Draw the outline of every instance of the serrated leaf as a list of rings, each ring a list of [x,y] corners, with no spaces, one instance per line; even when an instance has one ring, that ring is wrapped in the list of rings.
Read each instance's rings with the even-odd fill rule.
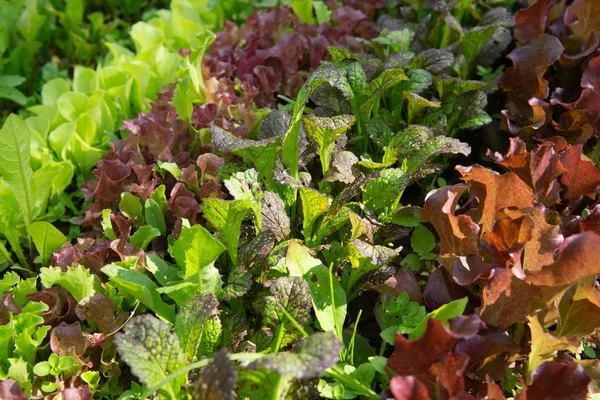
[[[69,291],[77,301],[81,301],[84,297],[92,296],[96,293],[94,288],[98,277],[90,273],[88,269],[80,265],[74,268],[69,267],[63,272],[60,267],[40,268],[40,281],[44,287],[49,288],[55,285],[60,285]]]
[[[279,137],[274,137],[262,140],[256,140],[241,139],[237,138],[218,126],[212,126],[212,142],[214,147],[223,152],[230,152],[241,157],[245,163],[252,164],[259,174],[268,190],[274,190],[273,182],[274,172],[276,169],[278,156],[281,150],[282,139]]]
[[[155,386],[172,374],[185,366],[184,356],[179,339],[168,324],[150,315],[141,315],[133,318],[124,328],[124,333],[117,334],[115,338],[115,344],[120,355],[140,381],[150,387]],[[164,385],[161,389],[174,399],[185,383],[185,374]]]
[[[206,293],[195,297],[187,302],[179,311],[175,319],[174,329],[180,339],[181,347],[185,355],[185,362],[190,363],[196,355],[197,350],[201,340],[203,331],[204,323],[209,316],[219,313],[217,309],[219,303],[214,294]]]
[[[351,115],[341,115],[329,118],[327,117],[316,117],[312,115],[303,118],[308,137],[316,144],[319,154],[321,162],[323,175],[326,174],[330,167],[331,160],[335,147],[335,143],[338,138],[345,134],[347,130],[351,128],[355,121],[355,117]]]
[[[492,36],[496,30],[496,26],[488,26],[486,27],[477,27],[472,29],[463,36],[460,40],[460,48],[466,60],[467,66],[464,76],[465,77],[469,76],[471,71],[475,64],[477,57],[481,52],[484,46]]]
[[[425,108],[439,108],[441,104],[440,102],[431,101],[418,95],[418,94],[408,91],[404,91],[403,96],[407,101],[408,105],[407,106],[407,121],[410,125],[416,116]]]
[[[28,228],[28,231],[31,236],[36,248],[40,255],[42,263],[42,266],[46,266],[52,256],[54,251],[62,247],[67,242],[67,238],[61,232],[48,222],[45,221],[33,222]]]
[[[378,77],[369,83],[364,92],[364,96],[368,99],[360,106],[360,115],[363,120],[367,120],[370,118],[371,112],[374,106],[379,100],[385,91],[386,90],[408,79],[401,67],[396,69],[391,69],[383,71]]]

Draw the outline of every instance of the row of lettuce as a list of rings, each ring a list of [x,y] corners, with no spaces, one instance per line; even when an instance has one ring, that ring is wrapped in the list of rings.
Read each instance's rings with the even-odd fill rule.
[[[600,174],[593,161],[598,111],[597,51],[600,25],[586,19],[593,1],[579,0],[568,6],[541,0],[514,15],[511,2],[292,1],[289,8],[263,1],[253,6],[266,9],[250,15],[250,3],[176,0],[147,21],[133,24],[130,34],[136,50],[109,41],[107,57],[94,68],[75,66],[72,79],[56,78],[43,85],[40,105],[28,106],[29,117],[8,116],[0,136],[0,262],[6,267],[0,286],[3,301],[0,316],[1,392],[16,399],[44,396],[145,398],[154,394],[168,398],[375,398],[474,398],[535,397],[556,389],[582,399],[598,390],[593,382],[600,297],[594,283],[599,270],[593,255],[600,241],[597,196]],[[503,152],[499,128],[516,136]],[[456,163],[486,162],[502,174],[476,164],[451,171]],[[502,66],[507,53],[512,65]]]

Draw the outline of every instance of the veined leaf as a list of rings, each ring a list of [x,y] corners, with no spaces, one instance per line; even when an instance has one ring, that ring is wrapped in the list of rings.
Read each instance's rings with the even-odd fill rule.
[[[310,76],[301,89],[297,97],[293,112],[292,121],[286,133],[282,150],[282,160],[284,165],[289,171],[291,176],[296,179],[298,178],[299,164],[299,156],[298,151],[300,127],[305,106],[311,96],[318,87],[327,82],[342,92],[343,96],[348,99],[354,96],[349,83],[341,71],[337,69],[331,64],[324,64]]]
[[[144,206],[146,222],[148,225],[152,226],[157,229],[161,235],[166,235],[166,226],[163,214],[160,207],[156,201],[151,198],[148,198],[145,203]]]
[[[63,272],[60,267],[40,268],[40,281],[44,287],[49,288],[56,284],[62,286],[70,292],[77,301],[79,301],[88,296],[93,296],[96,292],[95,288],[99,283],[99,278],[95,275],[91,274],[88,269],[80,265],[74,268],[69,267]]]
[[[342,339],[342,330],[346,315],[347,301],[345,293],[336,277],[332,276],[327,268],[317,259],[311,257],[307,250],[295,240],[291,240],[288,249],[286,260],[290,276],[300,276],[308,283],[316,316],[323,330],[327,332],[333,332],[337,334],[338,338]]]
[[[241,232],[241,224],[248,213],[252,208],[252,202],[247,200],[240,200],[228,201],[218,198],[206,198],[202,200],[202,211],[207,221],[220,231],[234,265],[236,265],[238,255],[239,239]]]
[[[330,167],[331,160],[335,145],[336,140],[343,135],[355,123],[355,117],[351,115],[341,115],[329,118],[327,117],[316,117],[311,115],[303,118],[308,136],[317,146],[321,161],[323,174],[326,174]]]
[[[181,346],[184,351],[186,362],[191,362],[196,355],[197,350],[202,337],[204,323],[209,316],[214,315],[218,312],[217,308],[219,304],[214,294],[203,294],[193,298],[184,305],[179,311],[175,320],[174,329],[180,340]]]
[[[30,145],[31,135],[29,129],[21,117],[11,113],[0,131],[0,174],[13,190],[20,201],[20,207],[23,213],[24,223],[27,228],[32,221],[33,207],[33,198],[31,190],[31,181],[33,173],[30,163]]]
[[[302,208],[304,216],[303,221],[303,231],[305,240],[310,247],[314,233],[315,224],[318,218],[326,213],[329,207],[329,199],[314,189],[309,189],[301,188],[299,192],[302,204]]]
[[[129,295],[137,299],[157,315],[172,324],[175,318],[175,306],[166,304],[161,298],[157,290],[157,285],[147,276],[134,270],[124,268],[116,264],[108,264],[100,270],[107,275],[118,287]]]
[[[184,356],[178,336],[172,330],[171,326],[151,315],[142,315],[134,318],[125,326],[124,333],[116,334],[115,343],[120,355],[129,366],[134,374],[145,384],[151,387],[158,384],[172,374],[185,366]],[[162,391],[166,391],[170,398],[175,399],[185,383],[186,377],[182,375],[162,387]]]
[[[28,228],[28,231],[32,238],[38,252],[39,252],[42,262],[42,266],[46,266],[54,251],[62,247],[67,242],[67,238],[61,232],[48,222],[45,221],[33,222]]]

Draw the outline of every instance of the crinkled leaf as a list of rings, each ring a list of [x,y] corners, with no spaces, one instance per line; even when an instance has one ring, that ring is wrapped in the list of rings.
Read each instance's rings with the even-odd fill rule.
[[[329,207],[329,199],[325,196],[313,189],[306,188],[301,188],[299,191],[302,204],[302,208],[304,216],[303,221],[303,231],[305,239],[308,244],[314,234],[315,224],[318,218],[326,213]]]
[[[401,67],[396,69],[391,69],[383,71],[378,77],[369,83],[364,92],[364,96],[368,99],[360,106],[360,114],[362,119],[368,120],[371,114],[373,108],[386,90],[408,79]]]
[[[235,396],[236,382],[238,374],[232,362],[229,358],[226,350],[220,350],[214,354],[210,363],[202,369],[197,380],[193,383],[192,400],[235,400]]]
[[[265,192],[262,201],[261,213],[262,219],[262,225],[261,230],[269,232],[272,232],[279,241],[286,239],[291,232],[290,221],[285,209],[285,204],[277,194],[272,192]]]
[[[558,351],[567,350],[576,353],[577,351],[578,342],[576,339],[574,344],[564,337],[557,337],[545,331],[538,317],[534,315],[527,317],[528,321],[528,325],[531,333],[531,349],[529,353],[526,372],[528,378],[543,362],[552,360],[556,355]]]
[[[366,183],[363,188],[363,201],[366,206],[371,208],[379,214],[384,213],[391,214],[397,207],[404,190],[408,185],[410,180],[409,176],[403,169],[391,168],[382,171],[379,177]]]
[[[213,293],[204,293],[188,301],[179,311],[175,319],[174,330],[178,337],[185,356],[185,361],[189,363],[195,357],[199,343],[202,337],[204,323],[209,316],[217,314],[218,301]]]
[[[355,117],[351,115],[341,115],[334,117],[316,117],[311,115],[303,118],[307,133],[309,138],[316,144],[321,160],[323,174],[327,173],[330,167],[331,160],[335,146],[335,141],[340,137],[345,134],[348,129],[354,124]]]
[[[91,274],[89,270],[80,265],[74,268],[69,267],[63,272],[60,267],[40,268],[40,280],[43,286],[47,288],[51,287],[54,285],[60,285],[69,291],[77,301],[79,301],[88,296],[93,296],[95,293],[95,288],[97,276]]]
[[[318,87],[327,82],[332,86],[340,90],[343,96],[348,99],[352,97],[353,93],[349,83],[341,71],[337,69],[330,64],[324,64],[309,77],[298,94],[294,108],[292,122],[287,130],[282,149],[282,160],[285,167],[290,171],[290,175],[294,178],[298,177],[299,154],[298,150],[300,127],[305,106],[311,96]]]
[[[339,354],[343,346],[338,339],[333,333],[323,332],[318,332],[309,337],[303,345],[299,353],[282,353],[274,355],[268,355],[257,360],[250,364],[249,368],[254,369],[261,367],[277,372],[283,376],[289,375],[293,376],[297,379],[313,378],[322,376],[325,372],[325,370],[335,365],[339,358]]]
[[[168,324],[150,315],[141,315],[133,318],[124,328],[124,333],[116,334],[115,343],[120,355],[140,381],[150,387],[155,386],[170,375],[185,366],[184,356],[179,339]],[[164,385],[161,389],[174,398],[178,394],[185,383],[185,376],[183,375]]]
[[[310,316],[312,308],[311,296],[309,287],[302,277],[296,276],[294,277],[282,277],[277,279],[270,288],[271,295],[265,297],[264,315],[265,323],[270,326],[274,327],[280,323],[284,323],[288,330],[294,331],[296,329],[294,325],[288,317],[288,315],[295,319],[303,327]]]

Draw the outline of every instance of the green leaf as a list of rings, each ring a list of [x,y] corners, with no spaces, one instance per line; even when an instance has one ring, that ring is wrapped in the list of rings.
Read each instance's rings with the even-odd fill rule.
[[[178,81],[177,84],[172,102],[172,104],[175,108],[177,112],[179,119],[183,120],[189,125],[191,124],[191,120],[193,108],[193,102],[194,98],[191,85],[190,77],[186,76]]]
[[[235,200],[246,201],[250,203],[255,218],[257,231],[259,231],[262,223],[261,219],[261,201],[263,197],[263,193],[261,189],[258,172],[254,169],[247,169],[246,171],[242,171],[232,174],[229,179],[224,180],[224,184]]]
[[[162,286],[166,286],[172,282],[180,280],[178,273],[178,269],[174,266],[168,263],[158,256],[153,254],[146,254],[146,261],[147,269],[154,275],[156,279]]]
[[[166,226],[163,214],[159,205],[152,198],[148,198],[145,203],[144,206],[145,215],[147,224],[155,228],[159,231],[160,235],[166,235]]]
[[[15,114],[10,114],[0,131],[0,174],[13,190],[19,201],[20,207],[23,214],[26,229],[32,221],[33,207],[33,198],[31,190],[31,181],[33,173],[30,163],[30,131],[23,119]]]
[[[337,334],[338,338],[342,338],[342,330],[346,315],[347,302],[345,293],[337,279],[331,275],[329,270],[317,259],[311,257],[306,248],[294,240],[291,240],[287,251],[286,260],[290,276],[296,276],[303,277],[308,284],[310,288],[313,305],[314,310],[322,329],[327,332],[333,332]]]
[[[493,35],[497,28],[496,26],[488,26],[486,27],[475,27],[468,32],[461,38],[459,47],[466,60],[467,65],[467,69],[462,77],[468,77],[475,66],[475,62],[483,47]]]
[[[161,235],[160,231],[154,227],[148,225],[144,225],[139,228],[130,238],[130,243],[142,250],[146,248],[150,242]]]
[[[95,288],[99,283],[99,278],[95,275],[91,274],[89,270],[80,265],[74,268],[69,267],[63,272],[60,267],[40,268],[40,281],[44,287],[49,288],[54,285],[58,285],[63,287],[69,291],[77,301],[81,301],[84,297],[93,296],[96,292]]]
[[[252,164],[262,178],[263,182],[268,190],[274,191],[275,187],[273,183],[274,173],[277,166],[277,161],[281,148],[281,138],[279,137],[263,140],[257,140],[239,139],[223,129],[213,124],[212,131],[212,142],[214,147],[220,151],[225,152],[230,152],[241,157],[246,164]]]
[[[117,349],[122,359],[128,364],[132,371],[140,381],[150,387],[155,386],[172,374],[185,366],[184,354],[179,339],[168,324],[150,315],[135,316],[124,328],[124,333],[116,334],[115,341]],[[182,375],[167,384],[160,389],[174,400],[186,382],[186,377]]]
[[[308,245],[311,245],[313,235],[315,235],[315,225],[318,218],[326,213],[329,207],[329,199],[316,190],[307,188],[301,188],[299,191],[302,205],[303,215],[303,229],[304,237]]]
[[[181,170],[177,164],[173,162],[164,162],[158,161],[157,164],[159,168],[168,172],[176,178],[179,178],[181,175]]]
[[[300,128],[305,105],[310,97],[318,87],[327,82],[332,86],[341,91],[343,96],[348,99],[354,96],[349,83],[340,70],[336,69],[333,65],[325,63],[310,76],[305,83],[298,94],[293,112],[292,121],[285,135],[282,150],[282,161],[284,165],[289,171],[291,176],[296,179],[298,178],[299,164],[299,152],[298,152]]]
[[[422,225],[418,225],[413,231],[411,238],[411,246],[414,251],[421,256],[428,255],[431,251],[435,247],[436,243],[434,235],[428,229]]]
[[[415,93],[407,91],[403,91],[403,97],[408,101],[407,110],[407,121],[410,125],[414,120],[414,119],[423,109],[428,108],[439,108],[441,104],[440,102],[431,101],[427,99],[422,97]]]
[[[42,261],[42,266],[46,266],[54,251],[62,247],[67,242],[67,238],[57,229],[51,224],[45,221],[33,222],[28,228],[28,231],[31,236]]]
[[[338,138],[345,134],[348,129],[355,123],[355,117],[351,115],[341,115],[333,117],[317,117],[310,115],[303,118],[308,137],[316,144],[319,154],[321,162],[323,174],[326,174],[330,167],[331,160],[335,147],[335,143]]]
[[[14,102],[23,107],[27,102],[27,98],[23,92],[13,87],[0,86],[0,97]]]
[[[332,13],[324,2],[320,0],[313,0],[312,2],[317,20],[317,25],[321,25],[327,22],[331,22]]]
[[[372,109],[379,101],[384,92],[388,89],[408,79],[402,68],[396,68],[383,71],[378,77],[369,83],[364,92],[364,96],[368,99],[360,106],[360,113],[361,119],[366,120],[370,119]]]
[[[404,190],[408,186],[409,180],[409,175],[401,169],[393,168],[382,170],[380,177],[366,183],[363,188],[363,201],[366,206],[371,208],[375,211],[380,214],[384,213],[389,214],[393,213],[397,207]]]
[[[295,331],[298,329],[289,317],[292,317],[300,326],[304,326],[307,322],[311,314],[312,304],[310,289],[307,283],[299,276],[293,277],[283,277],[276,279],[270,288],[271,295],[265,297],[265,302],[263,312],[265,325],[274,327],[281,323],[286,327],[286,331]]]
[[[166,198],[165,193],[166,188],[165,185],[159,185],[150,196],[150,199],[154,201],[158,204],[163,215],[164,216],[167,214],[168,210],[168,203]],[[156,228],[160,229],[159,227]]]
[[[156,313],[159,317],[173,324],[175,317],[175,306],[166,304],[161,298],[157,290],[157,285],[147,276],[134,270],[124,268],[116,264],[110,264],[103,267],[101,271],[109,277],[110,281],[116,284],[118,288],[130,296],[138,300],[148,308]]]
[[[218,198],[203,198],[201,210],[202,208],[204,218],[220,232],[234,265],[237,264],[239,241],[241,230],[241,225],[249,211],[253,208],[253,204],[247,200],[238,200],[228,201]]]
[[[101,225],[103,229],[104,233],[107,238],[111,240],[115,240],[116,238],[116,234],[112,226],[112,222],[110,216],[113,210],[109,209],[104,209],[102,212],[102,216]]]
[[[171,253],[175,259],[178,267],[184,272],[184,278],[199,284],[200,293],[213,293],[219,298],[222,291],[222,281],[218,269],[214,266],[214,262],[225,249],[222,243],[213,237],[206,229],[199,225],[195,225],[190,228],[183,231],[178,239],[171,248]]]
[[[120,210],[126,217],[131,218],[136,218],[136,221],[142,221],[143,217],[142,204],[140,199],[129,192],[122,192],[121,195],[121,199],[119,205]]]
[[[16,75],[0,75],[0,86],[11,87],[15,87],[20,85],[26,81],[26,78],[22,76]]]
[[[420,324],[416,326],[409,336],[409,340],[415,340],[421,337],[425,331],[428,319],[433,318],[442,322],[446,325],[448,325],[448,320],[452,318],[457,317],[463,314],[468,302],[468,297],[466,297],[461,299],[455,300],[442,306],[426,315],[420,323]]]
[[[217,307],[219,303],[214,294],[203,294],[193,298],[184,305],[179,311],[175,320],[174,329],[180,339],[181,347],[184,351],[186,363],[190,363],[196,355],[198,347],[202,338],[204,324],[207,318],[218,313]]]

